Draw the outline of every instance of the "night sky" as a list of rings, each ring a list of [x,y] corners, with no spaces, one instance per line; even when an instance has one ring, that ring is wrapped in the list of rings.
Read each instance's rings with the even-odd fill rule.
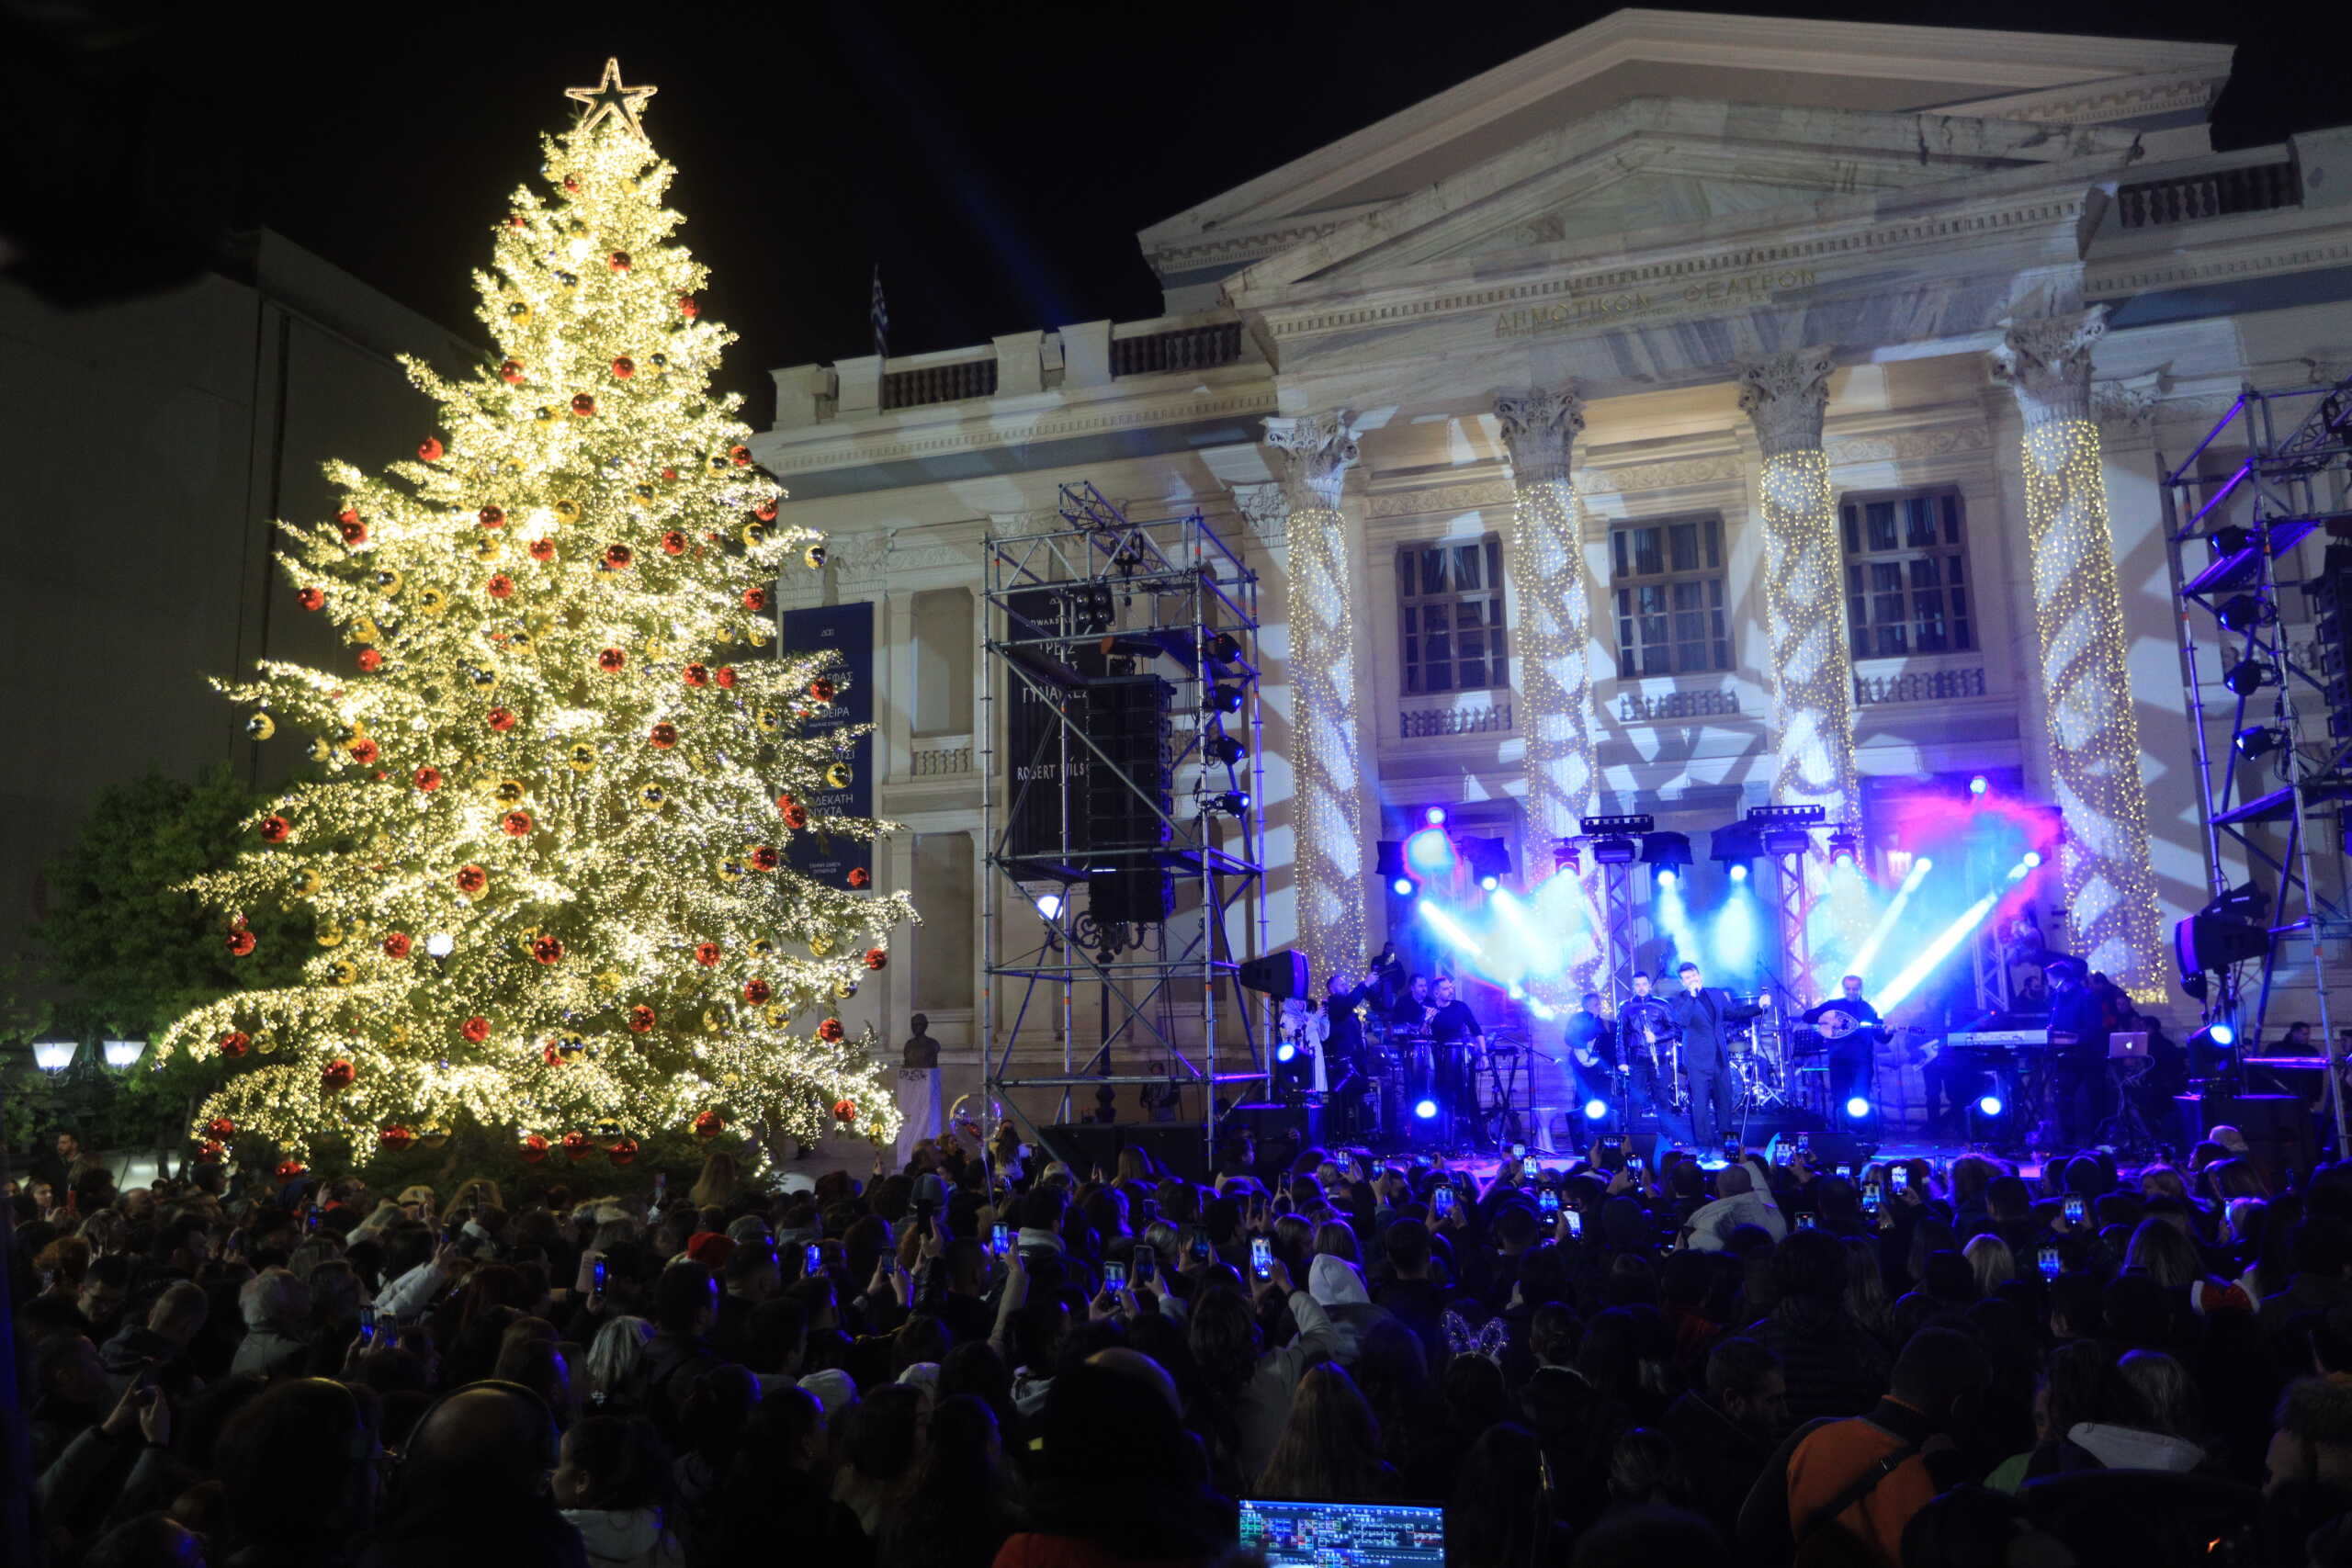
[[[0,75],[19,107],[0,111],[18,176],[130,166],[160,211],[154,230],[268,224],[438,321],[477,338],[469,278],[515,184],[537,176],[537,134],[566,124],[565,85],[594,83],[606,53],[618,55],[626,80],[658,85],[646,125],[681,174],[672,198],[689,220],[681,236],[715,272],[707,304],[741,334],[722,379],[750,395],[752,423],[767,418],[769,367],[866,353],[868,269],[881,266],[899,354],[950,347],[1026,328],[1158,314],[1158,288],[1132,238],[1136,230],[1608,13],[1609,4],[1439,6],[1425,0],[1280,6],[1214,0],[1127,10],[1098,4],[922,6],[832,1],[764,6],[157,6],[171,32],[131,28],[94,69],[74,52],[20,51]],[[1988,3],[1956,8],[1813,0],[1803,5],[1704,8],[2238,42],[2239,73],[2215,117],[2218,145],[2253,145],[2352,118],[2352,94],[2334,46],[2286,29],[2287,6]],[[0,55],[29,26],[0,0]],[[241,18],[231,30],[177,20],[190,11]]]

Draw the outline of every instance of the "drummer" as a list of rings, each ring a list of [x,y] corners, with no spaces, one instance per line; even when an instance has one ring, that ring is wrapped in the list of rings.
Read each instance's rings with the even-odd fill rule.
[[[1453,978],[1441,975],[1430,991],[1429,1028],[1430,1040],[1441,1055],[1439,1096],[1456,1117],[1476,1117],[1474,1068],[1487,1048],[1483,1029],[1466,1004],[1457,998]]]
[[[1426,1032],[1434,1011],[1430,1002],[1430,983],[1426,976],[1415,973],[1401,992],[1392,993],[1386,1010],[1390,1028],[1416,1034]]]

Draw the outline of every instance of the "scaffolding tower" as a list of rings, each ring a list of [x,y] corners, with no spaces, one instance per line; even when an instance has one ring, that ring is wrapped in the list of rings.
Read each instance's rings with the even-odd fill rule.
[[[2251,922],[2261,940],[2218,967],[2203,1003],[2206,1022],[2231,1021],[2238,1055],[2263,1040],[2282,951],[2308,942],[2320,1034],[2334,1069],[2344,1055],[2330,1024],[2324,940],[2352,934],[2345,911],[2312,883],[2312,819],[2335,815],[2341,832],[2345,802],[2352,796],[2352,700],[2345,653],[2352,625],[2352,516],[2344,497],[2352,477],[2352,378],[2335,385],[2266,391],[2248,387],[2184,461],[2172,468],[2158,455],[2174,581],[2182,604],[2182,670],[2202,793],[2209,880],[2214,901],[2199,919]],[[2229,743],[2211,742],[2202,656],[2209,647],[2229,699]],[[2317,614],[2317,638],[2297,644],[2281,596],[2290,592],[2304,592]],[[2338,1150],[2347,1147],[2340,1069],[2325,1074]],[[2298,547],[2316,535],[2327,544],[2319,576],[2308,577]],[[2252,890],[2231,888],[2232,846],[2251,874]],[[2208,455],[2228,457],[2228,467],[2209,470]],[[2256,970],[2249,1001],[2245,970]]]
[[[1047,1142],[1023,1097],[1050,1090],[1067,1124],[1079,1089],[1170,1093],[1183,1121],[1195,1102],[1211,1167],[1227,1086],[1271,1084],[1272,1008],[1241,985],[1242,963],[1267,951],[1258,575],[1196,511],[1161,521],[1133,522],[1088,482],[1061,487],[1057,528],[989,539],[982,590],[984,840],[989,874],[982,905],[984,1089],[991,1123],[1008,1118],[1034,1145]],[[1034,1029],[1039,1011],[1049,1012],[1055,1066],[1036,1072]],[[1001,781],[994,751],[1001,741],[1010,754]]]

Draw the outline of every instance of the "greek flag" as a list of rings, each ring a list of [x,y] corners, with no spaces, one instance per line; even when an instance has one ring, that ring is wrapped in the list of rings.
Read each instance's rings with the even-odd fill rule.
[[[888,327],[888,310],[877,263],[874,268],[869,317],[873,335],[874,352],[877,357],[888,357],[887,334]]]

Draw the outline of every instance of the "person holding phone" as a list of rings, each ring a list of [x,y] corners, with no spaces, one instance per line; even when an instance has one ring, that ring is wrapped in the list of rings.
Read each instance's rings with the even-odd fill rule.
[[[1722,1250],[1733,1230],[1740,1224],[1756,1224],[1779,1241],[1787,1235],[1791,1226],[1773,1197],[1768,1174],[1758,1156],[1744,1156],[1715,1174],[1716,1198],[1694,1210],[1681,1230],[1681,1246],[1697,1250]]]

